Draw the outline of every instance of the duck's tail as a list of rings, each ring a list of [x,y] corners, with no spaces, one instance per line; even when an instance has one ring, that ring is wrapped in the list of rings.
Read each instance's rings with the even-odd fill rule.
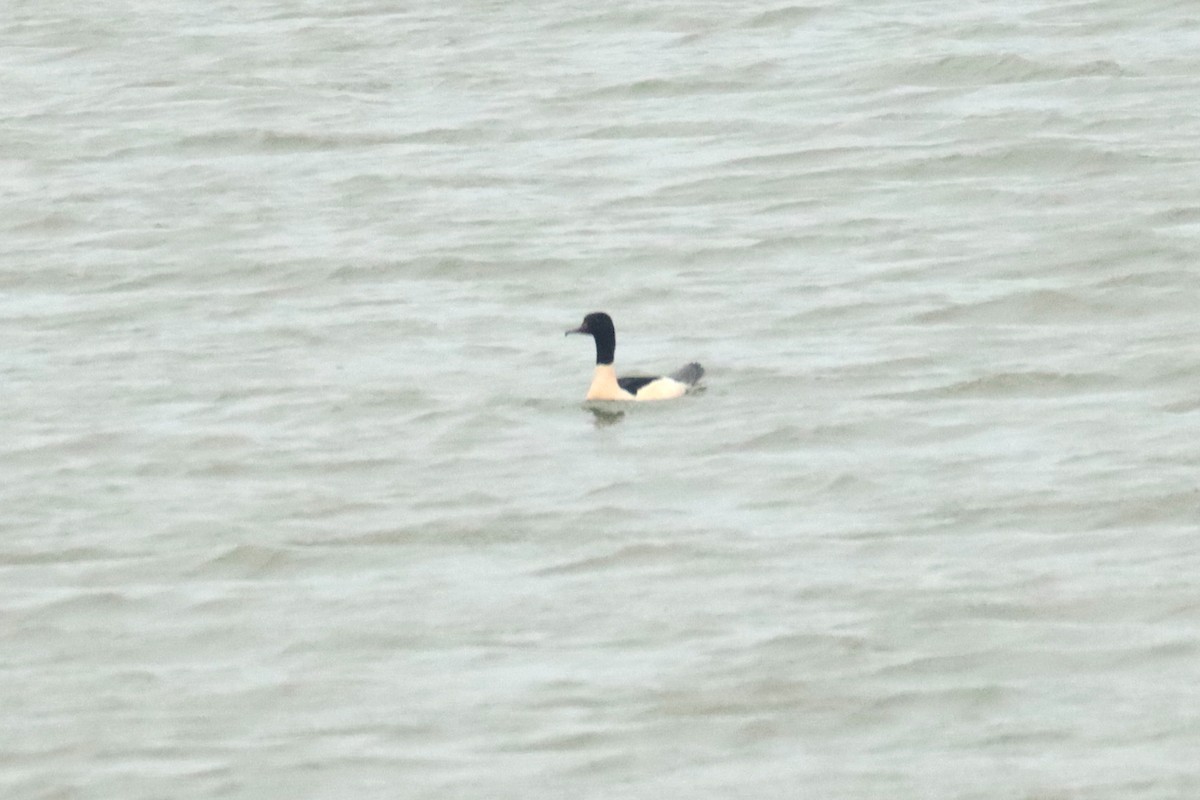
[[[678,370],[669,377],[675,380],[690,385],[696,385],[703,376],[705,372],[704,368],[698,363],[692,362]]]

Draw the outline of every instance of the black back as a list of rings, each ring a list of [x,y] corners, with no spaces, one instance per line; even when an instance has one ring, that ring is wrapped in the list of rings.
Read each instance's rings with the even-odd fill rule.
[[[634,395],[643,387],[657,379],[656,377],[636,376],[618,377],[618,385],[624,390]]]

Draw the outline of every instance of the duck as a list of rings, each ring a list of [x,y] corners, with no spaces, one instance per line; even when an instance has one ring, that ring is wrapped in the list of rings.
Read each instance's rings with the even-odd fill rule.
[[[699,363],[691,362],[668,376],[631,376],[617,377],[614,366],[614,357],[616,341],[615,328],[611,318],[606,312],[594,312],[586,315],[580,327],[565,331],[564,335],[579,334],[593,336],[596,349],[596,362],[592,380],[585,399],[590,400],[625,401],[647,401],[671,399],[681,397],[698,384],[705,371]]]

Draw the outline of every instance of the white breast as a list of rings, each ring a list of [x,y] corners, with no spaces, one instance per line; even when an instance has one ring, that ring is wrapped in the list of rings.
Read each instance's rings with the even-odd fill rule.
[[[617,381],[614,366],[597,364],[595,368],[593,379],[586,396],[586,400],[634,400],[634,396],[620,387]]]

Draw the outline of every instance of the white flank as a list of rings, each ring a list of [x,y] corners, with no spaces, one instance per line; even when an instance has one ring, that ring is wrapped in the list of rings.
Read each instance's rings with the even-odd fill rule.
[[[640,401],[672,399],[682,396],[687,390],[687,385],[668,377],[664,377],[655,380],[639,389],[634,399]]]

